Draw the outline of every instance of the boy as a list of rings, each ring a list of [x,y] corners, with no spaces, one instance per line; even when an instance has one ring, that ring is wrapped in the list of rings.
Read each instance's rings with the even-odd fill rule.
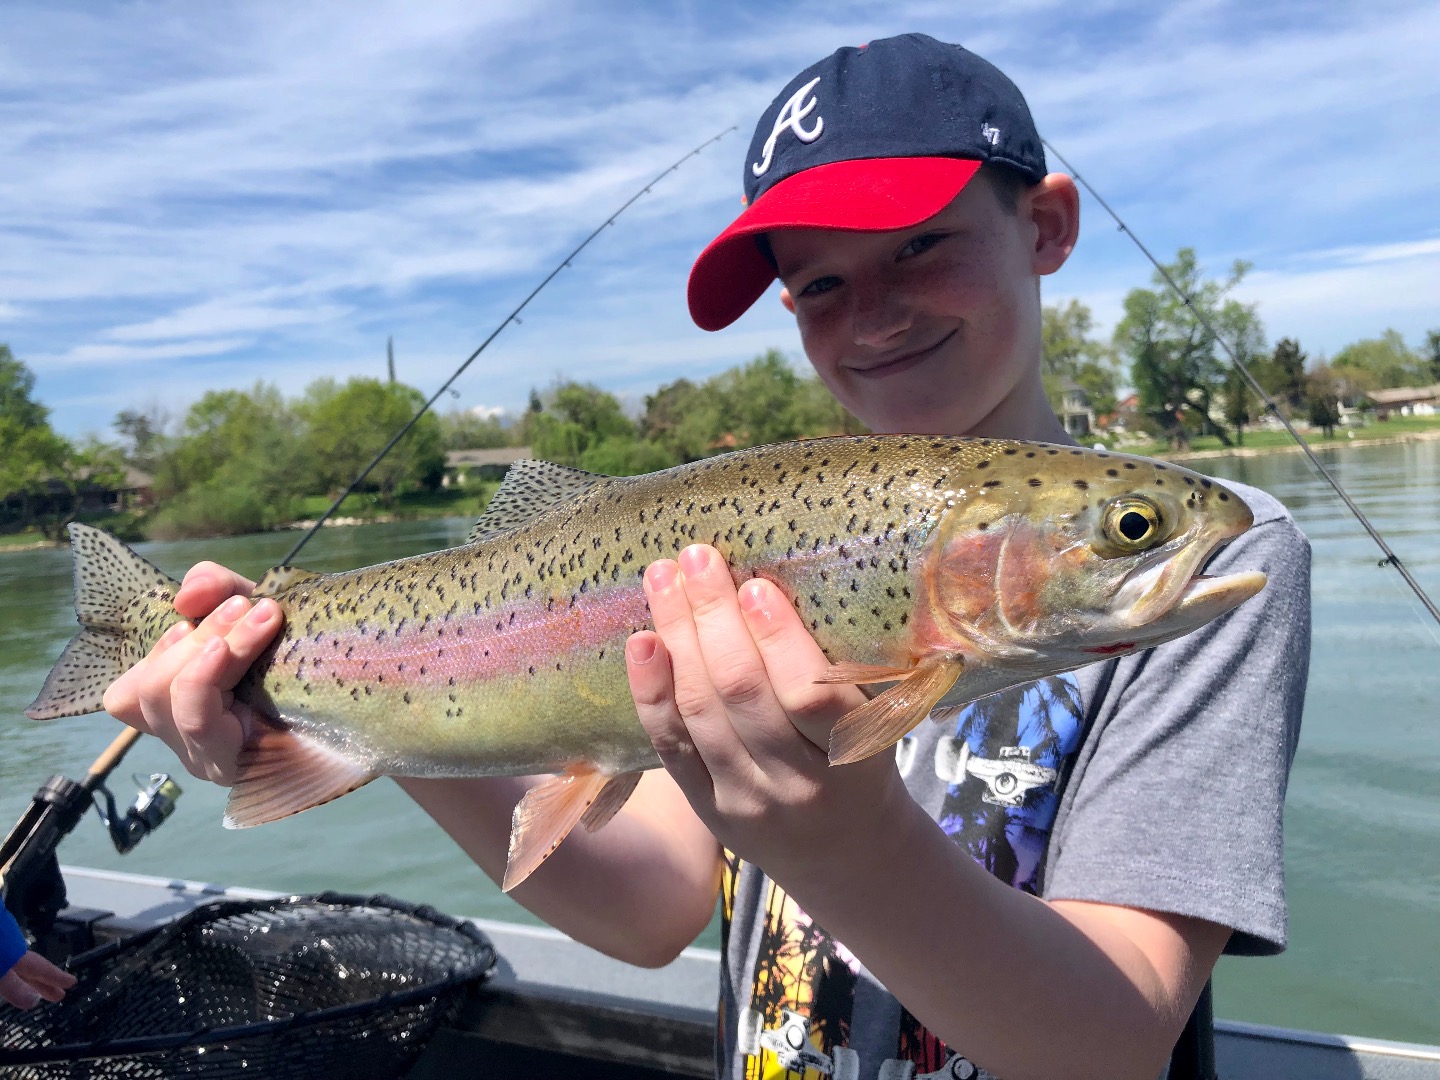
[[[622,814],[597,834],[575,834],[514,896],[573,937],[637,964],[664,964],[708,922],[721,883],[726,921],[720,1040],[722,1076],[976,1074],[973,1064],[1003,1077],[1155,1077],[1221,951],[1276,952],[1285,944],[1279,815],[1300,712],[1308,652],[1308,550],[1283,508],[1258,490],[1241,489],[1257,521],[1214,565],[1266,571],[1270,587],[1225,619],[1175,643],[981,701],[941,727],[924,724],[889,755],[831,770],[823,752],[829,725],[861,699],[856,688],[815,683],[826,662],[787,601],[764,580],[736,588],[717,552],[697,546],[647,568],[645,583],[655,627],[630,639],[626,657],[637,710],[667,769],[648,773]],[[1062,266],[1078,234],[1078,195],[1069,177],[1050,174],[1022,95],[996,69],[959,47],[912,34],[838,52],[795,77],[761,119],[744,166],[749,208],[699,257],[690,280],[690,312],[706,330],[734,321],[778,275],[810,361],[835,396],[874,430],[1069,441],[1040,388],[1040,278]],[[189,573],[175,606],[202,623],[177,629],[106,695],[110,712],[169,741],[192,772],[226,782],[251,716],[227,692],[280,626],[274,602],[245,600],[249,582],[205,564]],[[510,809],[530,780],[399,780],[404,787],[496,881],[503,874]]]

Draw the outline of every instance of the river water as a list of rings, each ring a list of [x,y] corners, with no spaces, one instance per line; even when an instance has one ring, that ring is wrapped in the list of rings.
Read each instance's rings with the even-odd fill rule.
[[[1430,625],[1393,570],[1377,568],[1377,550],[1299,453],[1206,460],[1202,470],[1264,487],[1289,506],[1314,545],[1314,646],[1304,727],[1287,803],[1287,863],[1292,946],[1281,958],[1223,960],[1216,977],[1216,1011],[1222,1018],[1440,1044],[1440,628]],[[536,920],[498,891],[392,783],[378,782],[325,808],[262,828],[232,832],[220,828],[224,791],[182,774],[183,795],[174,817],[130,855],[118,856],[91,814],[61,849],[62,862],[276,890],[386,892],[456,913],[527,922]],[[0,554],[0,829],[16,820],[39,784],[56,771],[78,779],[119,728],[103,716],[34,724],[22,714],[73,628],[68,551],[43,550]],[[1440,595],[1440,441],[1326,451],[1324,459],[1432,596]],[[314,570],[339,570],[461,543],[471,522],[450,520],[322,530],[297,561]],[[254,577],[289,551],[294,533],[138,546],[149,559],[177,577],[202,557],[217,560]],[[117,797],[127,804],[136,791],[130,775],[178,769],[172,755],[154,739],[140,742],[111,782]],[[698,942],[718,945],[717,923]]]

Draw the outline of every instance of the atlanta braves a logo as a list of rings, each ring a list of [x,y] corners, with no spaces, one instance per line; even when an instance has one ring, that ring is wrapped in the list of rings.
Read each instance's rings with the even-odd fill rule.
[[[824,127],[823,117],[816,116],[812,127],[807,130],[802,123],[818,106],[818,101],[812,96],[807,103],[806,98],[820,81],[818,76],[797,90],[786,102],[779,111],[772,131],[764,144],[762,160],[752,164],[753,175],[761,177],[770,167],[777,140],[782,131],[788,128],[803,143],[811,143],[821,135]]]

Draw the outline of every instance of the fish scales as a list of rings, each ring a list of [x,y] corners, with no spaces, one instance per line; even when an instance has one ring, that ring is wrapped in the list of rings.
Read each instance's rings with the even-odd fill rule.
[[[433,776],[553,770],[569,760],[581,724],[595,760],[619,772],[659,764],[634,715],[623,662],[624,639],[650,623],[641,583],[645,566],[692,543],[710,543],[726,558],[738,580],[761,575],[781,584],[824,649],[866,663],[897,664],[904,647],[891,639],[911,621],[911,561],[919,556],[936,512],[964,488],[948,482],[988,448],[927,443],[932,458],[919,466],[908,461],[916,443],[904,440],[888,453],[835,440],[796,452],[783,445],[640,477],[605,479],[568,505],[500,536],[465,547],[313,580],[275,597],[287,611],[286,630],[240,692],[295,726],[374,761],[381,771]]]

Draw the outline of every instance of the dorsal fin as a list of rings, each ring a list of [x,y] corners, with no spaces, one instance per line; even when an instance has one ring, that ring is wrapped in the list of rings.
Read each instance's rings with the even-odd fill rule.
[[[264,573],[252,592],[252,598],[272,596],[300,582],[322,577],[322,574],[286,565],[271,567]]]
[[[526,459],[511,464],[501,485],[467,538],[466,543],[473,543],[524,524],[546,511],[582,494],[599,482],[610,478],[605,476],[540,460]]]

